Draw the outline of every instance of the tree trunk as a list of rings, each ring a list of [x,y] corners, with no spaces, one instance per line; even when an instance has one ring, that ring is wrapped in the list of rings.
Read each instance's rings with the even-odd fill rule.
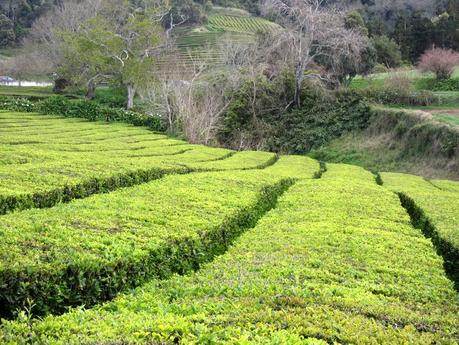
[[[93,100],[95,97],[96,88],[96,84],[95,84],[94,80],[90,80],[87,85],[87,91],[85,97],[89,100]]]
[[[134,85],[131,83],[130,82],[127,86],[128,95],[127,108],[128,110],[133,108],[134,106],[134,98],[136,91]]]
[[[296,67],[295,78],[295,88],[294,103],[296,108],[299,109],[301,106],[301,97],[302,85],[304,77],[304,72],[300,64]]]

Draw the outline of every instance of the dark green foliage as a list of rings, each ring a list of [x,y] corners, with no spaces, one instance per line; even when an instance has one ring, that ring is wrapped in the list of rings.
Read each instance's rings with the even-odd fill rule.
[[[99,121],[114,122],[116,121],[129,123],[138,126],[144,126],[156,131],[164,131],[164,126],[161,119],[157,116],[143,114],[119,108],[111,108],[102,105],[95,101],[77,100],[70,100],[63,96],[53,96],[35,103],[28,100],[9,97],[4,97],[0,99],[0,107],[6,110],[30,112],[38,112],[44,114],[49,114],[82,118],[92,121]]]
[[[202,24],[206,21],[206,17],[204,13],[203,5],[196,2],[192,0],[174,0],[170,2],[171,9],[170,14],[163,17],[162,24],[167,30],[172,25],[179,23],[190,25]],[[183,22],[185,17],[187,22]]]
[[[26,98],[22,98],[10,97],[0,96],[0,109],[2,109],[21,112],[31,112],[35,111],[36,108],[35,103],[31,102],[30,100]]]
[[[59,78],[54,81],[53,92],[58,94],[62,94],[70,85],[71,84],[70,81],[64,78]]]
[[[12,21],[6,16],[5,15],[0,13],[0,47],[9,45],[14,44],[16,37],[14,30],[14,26]]]
[[[271,148],[276,151],[292,153],[306,153],[324,145],[334,138],[338,137],[347,132],[364,128],[367,126],[371,113],[369,105],[357,93],[347,90],[343,90],[338,92],[333,98],[321,98],[311,99],[300,109],[284,113],[280,121],[274,138],[271,144]]]
[[[376,50],[377,58],[378,63],[382,64],[389,68],[399,67],[402,63],[402,59],[399,45],[388,37],[386,36],[376,36],[371,39],[372,44]]]
[[[435,78],[420,78],[416,80],[416,88],[418,89],[434,91],[459,91],[459,78],[451,78],[443,80],[439,80]]]
[[[325,144],[330,140],[348,131],[365,127],[371,111],[361,95],[355,92],[343,90],[335,92],[326,90],[319,84],[315,84],[311,82],[305,83],[302,93],[303,103],[301,109],[290,109],[294,93],[294,84],[293,77],[287,72],[271,81],[258,79],[256,87],[256,98],[253,97],[253,84],[248,82],[239,90],[224,116],[218,138],[222,144],[231,147],[238,148],[241,142],[248,148],[264,148],[274,152],[291,153],[306,153]]]
[[[355,10],[348,13],[345,19],[345,27],[348,29],[352,29],[360,32],[365,36],[367,36],[369,32],[367,26],[366,28],[365,22],[360,12],[359,12]]]
[[[422,106],[427,106],[439,103],[439,97],[432,92],[427,90],[419,91],[413,91],[407,90],[401,93],[399,89],[382,86],[372,86],[365,89],[357,91],[372,101],[380,104],[393,105]]]
[[[222,122],[218,134],[218,140],[223,144],[230,147],[239,148],[237,143],[244,140],[246,147],[254,148],[266,143],[266,139],[272,135],[273,126],[277,123],[286,109],[294,98],[294,79],[292,74],[288,73],[284,73],[270,81],[263,77],[259,77],[255,82],[256,88],[256,95],[254,98],[254,85],[251,81],[247,81],[236,93],[228,109],[223,116]]]
[[[109,108],[101,105],[96,102],[81,100],[72,101],[60,96],[48,98],[37,104],[37,110],[44,114],[52,114],[73,117],[79,117],[87,119],[91,121],[103,121],[112,122],[117,121],[129,123],[138,126],[144,126],[156,131],[163,131],[164,129],[160,118],[157,116],[142,114],[119,108]]]
[[[0,15],[3,15],[9,19],[11,28],[13,29],[13,35],[10,35],[10,40],[7,42],[0,42],[0,48],[9,45],[17,43],[29,33],[29,29],[34,21],[53,6],[60,2],[59,0],[2,0],[0,3]]]

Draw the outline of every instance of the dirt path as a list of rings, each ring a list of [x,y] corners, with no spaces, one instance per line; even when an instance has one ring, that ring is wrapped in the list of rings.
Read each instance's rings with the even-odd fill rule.
[[[445,115],[457,117],[459,118],[459,108],[457,109],[438,109],[425,111],[433,115]]]

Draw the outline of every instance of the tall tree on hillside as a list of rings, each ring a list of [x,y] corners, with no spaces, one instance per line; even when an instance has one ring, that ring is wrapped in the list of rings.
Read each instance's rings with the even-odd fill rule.
[[[272,46],[282,47],[284,53],[290,57],[290,64],[294,67],[295,81],[295,90],[294,103],[296,107],[301,107],[301,93],[303,82],[307,76],[306,71],[313,68],[318,60],[327,60],[327,66],[338,66],[341,61],[351,60],[359,61],[364,44],[363,36],[358,30],[345,28],[345,14],[335,9],[326,8],[326,0],[265,0],[262,13],[275,19],[284,29],[276,32]],[[316,73],[309,73],[309,76],[322,78],[324,74]]]
[[[106,2],[98,15],[92,19],[83,23],[78,31],[64,36],[64,46],[68,58],[62,69],[71,74],[77,79],[79,75],[83,80],[87,80],[88,96],[93,97],[95,86],[101,79],[108,79],[126,88],[128,97],[127,108],[131,109],[134,104],[134,100],[138,87],[145,85],[154,77],[154,59],[160,49],[166,47],[164,32],[161,26],[161,20],[167,11],[156,2],[147,0],[139,1],[135,4],[126,0],[111,0]]]
[[[14,43],[16,38],[14,30],[13,22],[6,16],[4,14],[0,14],[0,47],[10,45]]]

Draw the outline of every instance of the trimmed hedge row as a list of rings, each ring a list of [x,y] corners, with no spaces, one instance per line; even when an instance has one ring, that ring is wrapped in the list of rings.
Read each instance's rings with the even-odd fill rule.
[[[148,170],[141,169],[113,175],[106,177],[93,177],[85,181],[72,185],[67,185],[61,188],[57,188],[45,191],[40,191],[30,194],[8,195],[0,195],[0,215],[13,211],[23,210],[33,208],[47,208],[52,207],[61,202],[65,203],[75,199],[82,199],[94,194],[107,193],[120,188],[133,186],[161,178],[167,174],[177,173],[182,174],[191,172],[186,168],[165,169],[153,168]]]
[[[0,109],[25,112],[35,112],[48,115],[58,115],[68,117],[72,117],[83,118],[90,121],[123,122],[131,124],[135,126],[143,126],[155,131],[165,131],[164,124],[159,116],[148,115],[126,110],[121,108],[110,108],[93,101],[81,100],[70,100],[63,96],[53,96],[44,99],[37,102],[33,102],[25,98],[5,97],[0,97]]]
[[[436,247],[439,254],[443,256],[445,263],[445,269],[459,289],[459,237],[458,226],[459,204],[459,195],[454,191],[442,190],[420,177],[411,175],[392,173],[382,173],[381,175],[384,185],[389,189],[397,193],[403,205],[407,210],[411,217],[413,225],[417,228],[422,230],[427,237],[431,238],[433,243]],[[446,185],[455,185],[452,181]],[[439,185],[445,185],[443,182]]]
[[[373,175],[358,168],[330,164],[322,178],[299,181],[280,198],[277,206],[259,221],[254,229],[243,234],[227,252],[189,276],[174,276],[168,280],[150,282],[129,294],[121,295],[112,302],[88,310],[78,309],[61,316],[48,316],[41,320],[29,320],[24,312],[17,321],[3,323],[0,337],[6,345],[24,342],[54,344],[161,344],[211,344],[215,343],[238,344],[455,344],[459,335],[459,301],[450,281],[445,277],[441,259],[435,253],[429,240],[411,226],[409,218],[395,194],[375,184]]]
[[[0,113],[1,136],[0,141],[0,202],[0,215],[10,211],[36,207],[50,207],[59,202],[67,202],[75,198],[81,198],[97,193],[102,193],[119,188],[141,183],[160,177],[165,173],[218,170],[259,169],[273,164],[277,158],[274,154],[263,152],[236,152],[225,149],[194,145],[162,135],[154,134],[142,128],[135,128],[120,124],[89,123],[73,120],[17,113]]]
[[[36,210],[0,217],[0,228],[5,239],[0,245],[0,308],[3,317],[10,317],[32,300],[34,314],[59,313],[65,311],[68,306],[90,305],[113,298],[118,292],[141,284],[152,277],[165,277],[174,272],[183,273],[196,268],[202,263],[223,252],[231,240],[241,232],[254,225],[264,212],[273,207],[276,199],[293,182],[289,177],[279,176],[268,168],[263,171],[223,173],[204,173],[165,177],[161,182],[157,181],[105,195],[99,195],[46,210]],[[313,160],[305,159],[301,169],[312,174],[317,165]],[[294,176],[298,168],[296,166],[290,174]]]

